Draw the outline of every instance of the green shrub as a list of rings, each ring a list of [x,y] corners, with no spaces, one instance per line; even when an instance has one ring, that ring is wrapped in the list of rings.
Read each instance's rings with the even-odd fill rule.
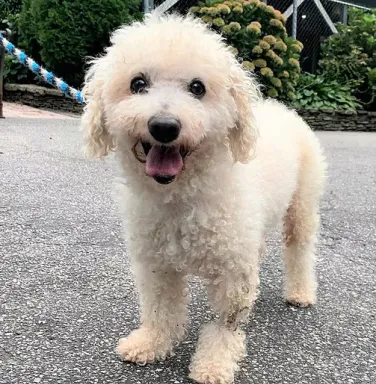
[[[4,64],[4,83],[31,83],[35,82],[35,77],[29,70],[29,69],[19,62],[14,56],[6,54]],[[17,47],[17,26],[18,14],[13,15],[9,14],[6,19],[0,22],[0,30],[11,30],[12,33],[10,37],[7,36],[8,40],[12,41]]]
[[[13,33],[16,28],[18,36],[18,46],[22,49],[24,49],[27,54],[40,64],[41,62],[41,54],[40,56],[41,47],[38,41],[39,35],[38,27],[38,23],[31,11],[34,0],[23,0],[23,4],[22,9],[18,17],[16,27],[12,29]]]
[[[0,21],[0,29],[3,30],[10,30],[11,32],[11,36],[6,36],[8,40],[12,41],[16,46],[18,42],[18,22],[19,14],[9,14],[5,20]]]
[[[21,9],[22,5],[22,0],[0,0],[0,21],[4,20],[4,19],[8,18],[9,15],[13,15],[19,13]]]
[[[368,12],[353,8],[349,8],[349,25],[340,24],[337,26],[339,33],[331,36],[322,44],[322,50],[321,59],[319,63],[320,68],[320,72],[325,78],[334,80],[341,84],[345,84],[350,86],[353,93],[364,104],[365,108],[375,110],[376,86],[375,76],[376,72],[376,10],[372,12]]]
[[[20,41],[27,47],[26,52],[57,75],[62,77],[70,84],[74,86],[80,86],[83,79],[84,66],[85,60],[88,56],[94,56],[101,52],[109,43],[109,34],[120,25],[142,16],[139,10],[140,0],[54,0],[25,0],[19,21]]]
[[[317,109],[321,108],[337,110],[349,110],[354,111],[362,108],[361,104],[357,101],[356,97],[352,95],[350,86],[348,85],[339,84],[336,80],[326,80],[323,76],[304,73],[300,77],[297,89],[297,95],[296,99],[292,104],[292,106],[298,109],[307,108]]]
[[[15,57],[6,54],[4,64],[4,83],[28,83],[29,73],[28,68],[21,64]]]
[[[190,12],[198,16],[215,30],[223,34],[229,44],[233,47],[236,54],[243,59],[243,65],[245,69],[255,72],[264,86],[264,91],[268,96],[278,98],[282,100],[295,100],[295,89],[300,73],[300,67],[299,63],[300,53],[304,46],[298,41],[287,36],[285,24],[286,20],[280,12],[258,0],[232,0],[228,1],[208,0],[196,7],[191,7]]]

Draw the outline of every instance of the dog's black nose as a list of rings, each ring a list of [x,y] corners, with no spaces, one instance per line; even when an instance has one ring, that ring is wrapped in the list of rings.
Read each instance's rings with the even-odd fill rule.
[[[176,139],[179,135],[181,129],[181,125],[179,121],[175,118],[170,116],[156,116],[149,119],[148,125],[149,131],[153,138],[158,141],[162,143],[167,143],[171,142]]]

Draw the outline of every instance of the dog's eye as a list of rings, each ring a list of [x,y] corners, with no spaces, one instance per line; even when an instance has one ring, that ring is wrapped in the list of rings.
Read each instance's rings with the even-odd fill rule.
[[[204,84],[199,80],[194,80],[190,83],[189,88],[189,90],[195,97],[200,98],[204,96],[206,92],[206,90]]]
[[[145,78],[141,76],[137,76],[139,77],[135,77],[131,82],[131,84],[130,88],[132,93],[135,94],[141,93],[145,93],[147,88],[148,84]]]

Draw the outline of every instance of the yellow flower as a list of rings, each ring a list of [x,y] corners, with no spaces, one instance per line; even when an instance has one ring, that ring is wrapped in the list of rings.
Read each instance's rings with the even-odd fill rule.
[[[217,8],[213,7],[209,7],[211,8],[208,8],[207,13],[212,16],[213,16],[213,17],[218,15],[220,12]]]
[[[274,51],[270,49],[268,51],[267,49],[266,56],[273,59],[274,59],[276,55]]]
[[[259,28],[253,27],[248,28],[247,26],[247,31],[256,34],[254,35],[259,35],[261,34],[261,30]]]
[[[261,40],[259,43],[259,46],[264,50],[268,50],[270,49],[270,45],[265,41]]]
[[[265,3],[261,2],[259,2],[258,7],[264,10],[268,7],[267,6]]]
[[[274,78],[270,78],[272,79],[270,80],[273,85],[278,88],[281,88],[282,87],[282,83],[280,79],[279,78],[273,77]]]
[[[291,82],[286,82],[285,84],[285,88],[290,91],[293,91],[294,89],[294,87]]]
[[[200,11],[201,14],[205,14],[208,13],[209,9],[208,7],[202,7]]]
[[[277,55],[274,51],[270,49],[266,52],[266,56],[270,58],[276,63],[279,65],[283,65],[283,59]]]
[[[283,71],[282,73],[283,77],[288,78],[289,78],[289,73],[287,71]]]
[[[210,24],[212,21],[212,19],[209,15],[205,15],[201,17],[201,20],[205,23],[206,23]]]
[[[262,76],[269,77],[273,77],[274,75],[273,71],[269,68],[267,67],[263,67],[265,68],[261,68],[260,73]]]
[[[267,64],[265,60],[261,59],[258,59],[253,62],[256,67],[263,68],[267,66]]]
[[[253,26],[258,28],[261,29],[261,24],[259,22],[255,21],[253,23],[252,21],[249,25],[249,26]]]
[[[235,32],[241,30],[241,25],[237,22],[231,22],[229,25],[230,29]]]
[[[225,25],[225,23],[223,19],[219,17],[220,18],[215,18],[213,21],[213,25],[218,26],[216,27],[221,27]]]
[[[224,33],[228,35],[231,35],[232,31],[230,26],[228,25],[226,25],[222,27],[223,34]]]
[[[278,96],[278,92],[275,88],[271,87],[270,89],[269,87],[268,93],[267,91],[268,96],[272,98],[276,98]]]
[[[257,55],[262,54],[263,51],[262,48],[258,45],[256,46],[252,49],[252,53],[257,54]]]
[[[274,48],[274,49],[279,51],[282,52],[286,52],[287,48],[287,45],[281,40],[279,40],[275,43]]]
[[[300,76],[299,73],[295,72],[290,72],[290,78],[294,81],[298,80]],[[300,70],[300,65],[299,68]]]
[[[302,51],[302,47],[300,45],[296,44],[292,44],[290,47],[292,50],[293,51],[297,53],[300,53]]]
[[[239,6],[237,6],[233,8],[233,12],[235,13],[239,13],[239,14],[243,13],[243,7]]]
[[[296,40],[294,44],[296,44],[300,46],[302,50],[304,47],[305,46],[301,43],[303,42],[301,42],[297,40]]]
[[[230,46],[229,48],[231,52],[235,55],[239,55],[237,54],[239,53],[237,48],[233,47]]]
[[[248,61],[244,61],[242,64],[242,65],[245,70],[253,72],[255,70],[255,66],[252,62]]]
[[[271,19],[269,23],[269,24],[278,28],[278,29],[285,30],[285,29],[281,21],[277,19]]]
[[[201,8],[197,6],[193,6],[195,7],[191,7],[189,10],[189,12],[194,13],[200,13]]]
[[[259,6],[260,2],[260,0],[247,0],[243,2],[243,6],[253,7],[254,6]]]
[[[290,58],[288,61],[288,62],[291,66],[295,68],[300,69],[300,66],[299,61],[293,58]]]
[[[283,24],[287,23],[286,22],[286,17],[278,10],[274,10],[274,14],[275,18],[281,21],[282,21]]]
[[[251,22],[246,28],[247,31],[254,34],[259,35],[261,34],[261,24],[258,22]]]
[[[275,16],[275,9],[271,6],[266,6],[267,13],[272,16]]]
[[[276,54],[275,54],[274,58],[273,58],[278,65],[283,65],[284,62],[282,58]]]
[[[273,46],[277,41],[275,37],[271,35],[267,35],[265,36],[264,36],[263,40],[267,42],[269,45]]]
[[[231,11],[230,7],[224,3],[223,4],[219,4],[217,5],[217,9],[219,10],[221,14],[229,14]]]
[[[294,72],[296,71],[291,71],[290,74],[290,78],[293,83],[295,83],[299,80],[300,74],[300,67],[299,65],[298,71]]]
[[[222,3],[227,6],[231,9],[232,9],[238,6],[242,6],[242,3],[241,2],[233,1],[226,1]]]

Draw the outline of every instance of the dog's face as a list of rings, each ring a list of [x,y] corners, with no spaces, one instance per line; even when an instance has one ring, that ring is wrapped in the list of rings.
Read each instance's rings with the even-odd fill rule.
[[[89,100],[82,120],[88,153],[94,156],[104,156],[120,142],[128,144],[124,147],[133,153],[132,160],[144,168],[145,174],[161,184],[168,184],[176,179],[185,167],[186,158],[206,141],[222,142],[227,140],[236,161],[247,161],[256,136],[256,131],[252,125],[251,102],[256,96],[256,89],[251,79],[246,75],[219,36],[210,31],[201,23],[190,18],[166,17],[161,19],[153,15],[144,22],[122,28],[115,32],[112,38],[113,45],[108,49],[106,55],[96,60],[87,74],[84,92]]]

